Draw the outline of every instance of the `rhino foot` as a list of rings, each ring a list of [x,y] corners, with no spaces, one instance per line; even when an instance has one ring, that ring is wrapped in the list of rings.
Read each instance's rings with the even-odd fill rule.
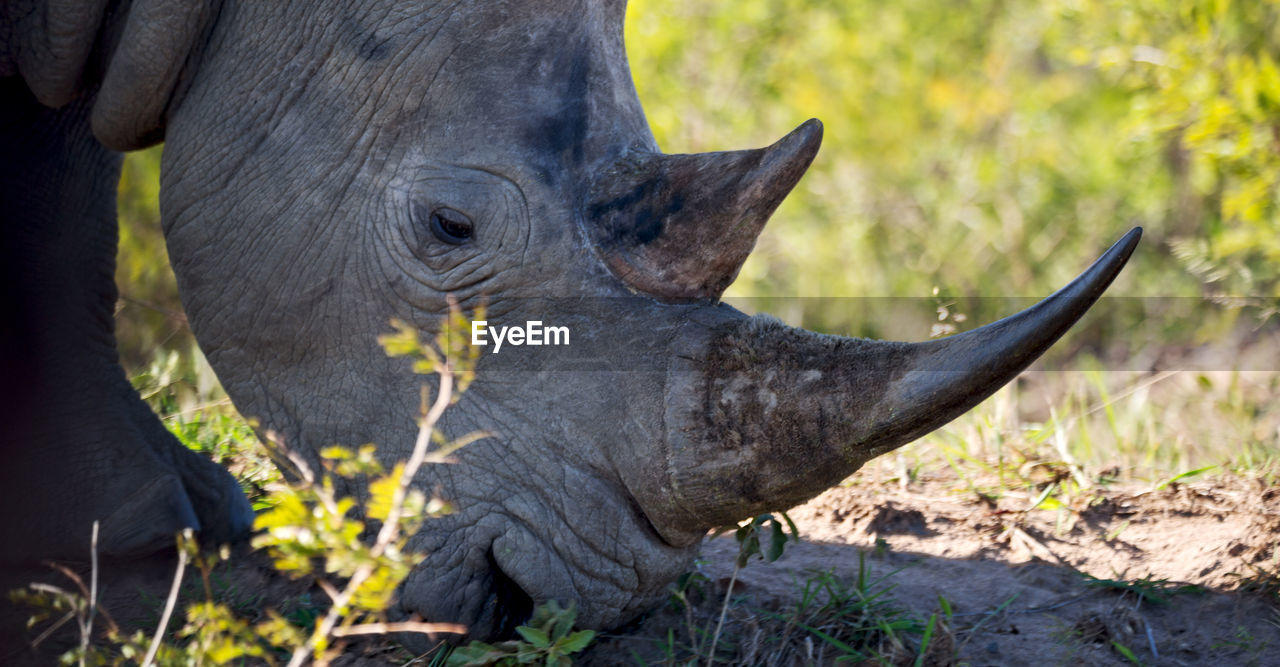
[[[156,521],[154,529],[148,528],[143,531],[158,534],[159,542],[149,549],[120,555],[135,555],[157,550],[173,544],[174,534],[189,527],[198,532],[202,543],[214,545],[248,538],[254,519],[252,508],[235,478],[223,467],[183,446],[163,425],[153,412],[131,391],[126,400],[132,399],[133,419],[150,451],[173,472],[156,479],[149,498],[139,497],[137,501],[150,503],[145,507],[139,506],[132,523],[146,525],[151,518],[169,517],[168,522]],[[124,522],[116,523],[123,537],[129,530]],[[111,517],[126,509],[123,505]],[[166,529],[177,524],[177,530]],[[167,476],[171,481],[161,482]]]
[[[166,475],[145,485],[127,498],[101,522],[99,536],[99,552],[105,555],[123,557],[149,554],[161,548],[174,539],[174,534],[188,527],[197,528],[201,525],[178,477]]]
[[[173,547],[176,534],[187,528],[197,531],[203,544],[219,544],[247,538],[253,522],[253,511],[235,479],[226,470],[181,445],[126,383],[107,400],[94,401],[93,418],[84,407],[66,412],[66,419],[23,424],[0,437],[0,449],[6,456],[5,482],[0,488],[0,562],[36,562],[47,559],[88,560],[93,521],[99,521],[98,552],[101,556],[132,558]]]

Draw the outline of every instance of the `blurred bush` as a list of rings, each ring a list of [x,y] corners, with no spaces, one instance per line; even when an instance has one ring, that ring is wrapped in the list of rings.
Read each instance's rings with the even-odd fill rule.
[[[885,318],[867,315],[874,302],[795,297],[917,297],[928,312],[951,296],[1042,296],[1062,285],[1132,225],[1146,227],[1145,241],[1110,295],[1254,298],[1273,308],[1280,293],[1280,3],[1275,0],[1153,0],[1135,5],[1117,0],[968,0],[948,3],[914,0],[884,3],[825,0],[739,0],[704,4],[679,0],[632,0],[626,36],[635,80],[660,146],[673,153],[766,146],[812,115],[826,123],[826,141],[811,172],[778,212],[731,292],[796,324],[842,333],[885,335]],[[123,355],[134,369],[147,365],[156,346],[184,350],[191,345],[164,253],[155,205],[159,150],[129,156],[121,185],[120,328]],[[1161,339],[1223,330],[1235,311],[1218,311],[1214,317],[1152,314],[1142,307],[1110,317],[1090,317],[1074,339],[1084,342],[1137,336],[1125,321],[1149,318]],[[956,308],[969,315],[961,329],[1009,313],[1001,299],[980,299]],[[930,322],[920,321],[917,336],[928,336]]]
[[[117,336],[122,360],[132,374],[146,367],[152,359],[153,352],[162,347],[172,350],[182,347],[175,338],[185,334],[185,321],[161,231],[158,204],[161,147],[155,147],[149,150],[127,154],[118,190],[119,238],[115,278],[120,292],[116,315]]]
[[[630,4],[627,43],[637,87],[660,145],[668,152],[722,150],[769,144],[811,115],[826,123],[825,144],[809,174],[773,220],[729,295],[774,298],[774,310],[793,323],[841,333],[880,334],[855,308],[831,308],[832,301],[789,297],[926,296],[937,286],[942,295],[1044,295],[1062,285],[1132,225],[1146,227],[1145,242],[1110,294],[1202,297],[1220,295],[1280,296],[1277,199],[1280,189],[1280,87],[1276,73],[1280,4],[1272,0],[1153,0],[1138,9],[1116,0],[970,0],[948,3],[913,0],[885,3],[820,0],[750,0],[716,3],[638,0]],[[998,298],[973,303],[969,325],[1001,315]],[[1188,334],[1204,322],[1165,323]]]
[[[161,227],[158,201],[161,147],[127,154],[118,191],[119,231],[116,276],[119,293],[116,316],[117,339],[122,362],[130,375],[148,384],[152,390],[170,389],[179,405],[168,406],[163,412],[182,411],[221,396],[215,377],[197,348],[185,316],[173,273],[170,267]]]

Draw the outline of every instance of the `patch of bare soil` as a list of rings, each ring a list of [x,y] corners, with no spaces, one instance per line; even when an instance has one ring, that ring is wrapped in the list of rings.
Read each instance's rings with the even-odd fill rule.
[[[784,616],[816,572],[830,572],[836,580],[855,581],[862,561],[873,577],[892,587],[885,595],[920,619],[941,612],[940,595],[948,601],[954,616],[940,625],[925,664],[1018,665],[1063,664],[1130,664],[1126,651],[1146,665],[1280,665],[1280,491],[1255,480],[1228,479],[1204,484],[1173,485],[1158,491],[1123,489],[1093,491],[1079,512],[1024,511],[1032,500],[1009,494],[999,501],[984,499],[954,480],[930,479],[905,486],[866,483],[831,490],[789,513],[804,537],[772,565],[754,561],[739,573],[727,633],[735,659],[745,664],[809,664],[833,662],[837,652],[816,636],[784,652],[773,648],[786,625],[777,621],[760,637],[751,623]],[[652,664],[662,662],[665,647],[640,646],[635,637],[655,634],[644,625],[668,626],[679,644],[687,624],[666,611],[647,619],[627,637],[609,637],[586,656],[585,664],[616,664],[633,651]],[[700,568],[716,589],[699,610],[718,614],[719,600],[731,576],[738,545],[727,537],[707,541]],[[909,663],[916,657],[911,646],[885,652],[892,662]]]

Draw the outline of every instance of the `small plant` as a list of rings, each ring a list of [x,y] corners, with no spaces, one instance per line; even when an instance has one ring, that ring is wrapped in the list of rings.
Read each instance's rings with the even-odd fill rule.
[[[682,643],[673,629],[657,644],[661,652],[660,665],[758,664],[763,665],[854,663],[923,664],[955,654],[952,604],[940,595],[938,612],[920,618],[892,600],[888,580],[896,571],[884,576],[873,576],[865,553],[860,554],[858,574],[852,581],[842,580],[830,572],[814,573],[801,583],[797,602],[781,608],[747,607],[731,612],[731,602],[738,574],[755,556],[769,563],[782,555],[787,542],[798,540],[797,531],[786,515],[763,515],[716,532],[734,534],[739,548],[726,595],[702,621],[697,618],[698,594],[707,578],[699,572],[690,573],[673,587],[671,601],[683,610],[689,639]],[[729,627],[738,627],[731,642]],[[643,664],[645,659],[635,654],[636,661]],[[736,623],[726,622],[732,614]]]
[[[799,529],[785,512],[780,512],[781,520],[771,514],[759,515],[736,526],[724,527],[713,532],[717,535],[732,532],[739,546],[739,550],[721,608],[719,618],[707,652],[707,665],[712,664],[738,574],[748,563],[753,556],[759,556],[766,562],[772,563],[782,556],[787,541],[799,541]]]
[[[577,608],[571,603],[566,609],[553,600],[535,608],[529,623],[515,628],[521,639],[492,644],[476,641],[455,649],[448,657],[446,664],[452,666],[542,664],[549,666],[566,666],[572,664],[570,656],[583,650],[595,640],[596,632],[589,630],[573,631]]]
[[[267,488],[282,481],[281,474],[266,448],[258,439],[253,430],[253,424],[241,418],[213,378],[212,372],[202,359],[193,365],[184,363],[181,355],[174,351],[159,352],[147,368],[132,377],[131,382],[144,400],[160,418],[167,429],[183,446],[226,467],[240,483],[243,490],[257,511],[266,508]]]
[[[767,562],[774,562],[783,554],[787,542],[799,541],[798,530],[793,521],[784,512],[777,515],[763,514],[737,524],[716,529],[712,535],[733,534],[738,547],[733,570],[723,598],[717,610],[715,629],[711,630],[711,619],[701,622],[695,618],[695,607],[708,581],[706,576],[696,571],[686,573],[672,586],[671,603],[683,610],[687,635],[687,647],[677,643],[674,631],[669,632],[662,647],[666,656],[664,664],[678,664],[693,665],[704,659],[708,665],[721,661],[716,655],[739,573],[755,556]],[[693,656],[683,660],[677,659],[677,654],[687,650]]]

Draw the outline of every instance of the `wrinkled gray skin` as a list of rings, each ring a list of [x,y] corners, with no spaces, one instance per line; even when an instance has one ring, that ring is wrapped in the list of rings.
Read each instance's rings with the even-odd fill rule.
[[[538,320],[571,328],[570,349],[507,348],[481,359],[477,381],[442,423],[450,436],[483,429],[496,435],[463,449],[456,465],[428,468],[417,483],[453,500],[457,513],[429,524],[414,546],[430,554],[405,584],[397,613],[467,623],[476,637],[503,634],[541,600],[576,601],[584,626],[617,626],[652,605],[689,565],[706,528],[810,498],[876,456],[950,420],[1006,382],[1064,332],[1115,276],[1138,238],[1133,232],[1075,284],[1029,312],[962,336],[920,345],[821,337],[717,304],[771,212],[815,157],[822,127],[812,120],[770,149],[698,156],[663,156],[657,151],[630,79],[622,42],[622,1],[399,2],[150,0],[115,3],[6,0],[0,19],[0,73],[4,78],[4,253],[6,363],[19,370],[4,382],[6,480],[4,558],[72,557],[85,552],[89,521],[103,519],[103,551],[126,556],[160,548],[182,526],[200,527],[209,541],[243,536],[251,516],[229,476],[174,444],[126,387],[110,331],[117,152],[165,141],[161,202],[165,235],[193,330],[237,408],[306,453],[331,444],[377,443],[388,461],[405,457],[413,444],[421,378],[374,342],[394,316],[433,331],[453,294],[468,309],[485,299],[494,325]],[[456,246],[431,231],[433,211],[469,219],[473,236]]]

